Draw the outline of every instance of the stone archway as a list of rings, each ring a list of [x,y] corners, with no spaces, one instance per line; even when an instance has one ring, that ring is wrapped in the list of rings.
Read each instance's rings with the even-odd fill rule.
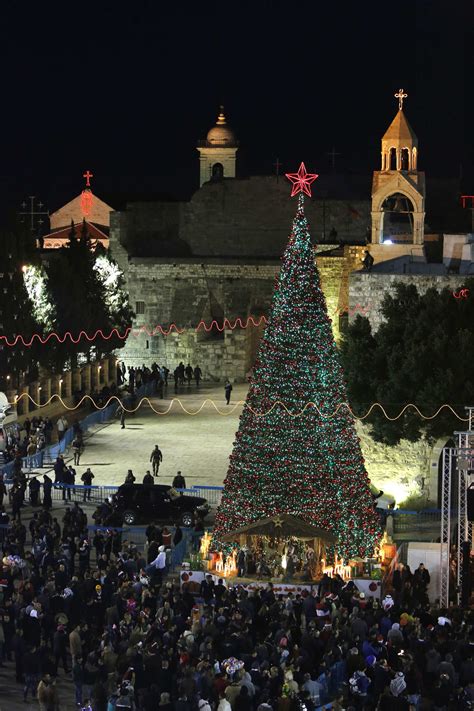
[[[386,197],[381,206],[383,214],[383,219],[381,227],[381,242],[384,243],[387,239],[393,243],[400,242],[407,242],[406,236],[413,237],[414,214],[415,210],[412,200],[405,194],[397,192]]]
[[[400,244],[410,242],[419,245],[423,244],[424,236],[424,196],[414,189],[412,185],[407,181],[394,180],[389,182],[384,186],[380,186],[378,191],[372,196],[372,244],[383,244],[387,239],[393,242],[397,242],[397,233]],[[405,215],[411,223],[409,225],[406,218],[404,231],[400,229],[390,234],[391,218],[394,213]],[[394,221],[401,229],[404,221],[395,219]],[[410,240],[400,238],[402,234],[411,236]]]

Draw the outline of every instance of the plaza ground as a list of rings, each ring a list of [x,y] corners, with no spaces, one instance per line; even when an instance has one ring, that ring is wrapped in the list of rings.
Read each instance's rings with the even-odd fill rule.
[[[238,400],[245,400],[248,388],[247,384],[234,385],[230,405],[226,405],[223,386],[201,386],[198,391],[195,386],[181,388],[178,395],[174,395],[174,385],[170,385],[164,399],[152,398],[152,405],[162,413],[169,408],[173,398],[178,398],[189,412],[195,412],[202,406],[204,400],[212,400],[216,404],[206,403],[197,415],[188,415],[175,401],[168,415],[156,415],[146,404],[135,414],[127,417],[125,429],[121,429],[118,419],[109,424],[99,426],[87,436],[85,450],[77,468],[77,484],[86,467],[90,467],[95,475],[94,484],[117,485],[123,483],[128,469],[132,469],[139,482],[147,470],[151,470],[150,455],[156,443],[164,454],[159,473],[160,482],[169,484],[180,469],[188,486],[197,484],[222,486],[227,470],[229,458],[243,407],[235,405]]]

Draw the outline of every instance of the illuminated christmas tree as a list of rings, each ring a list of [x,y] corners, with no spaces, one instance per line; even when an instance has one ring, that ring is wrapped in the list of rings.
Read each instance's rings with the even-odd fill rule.
[[[380,523],[374,505],[353,418],[344,404],[347,400],[344,378],[316,265],[304,208],[304,193],[311,195],[310,185],[318,176],[307,174],[302,163],[298,172],[287,176],[293,183],[292,195],[299,193],[297,213],[276,284],[266,330],[260,345],[247,398],[231,456],[220,507],[217,512],[214,536],[217,543],[221,536],[254,521],[284,513],[295,515],[337,535],[337,551],[346,557],[370,554],[379,536]]]

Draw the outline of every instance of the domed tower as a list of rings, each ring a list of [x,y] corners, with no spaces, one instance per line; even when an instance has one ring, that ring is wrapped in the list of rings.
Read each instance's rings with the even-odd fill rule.
[[[372,189],[372,244],[394,243],[398,241],[405,242],[411,238],[413,244],[422,245],[424,240],[425,194],[425,175],[417,170],[418,152],[418,140],[403,111],[403,102],[407,95],[401,88],[395,96],[399,102],[399,110],[382,139],[381,171],[374,171]]]
[[[236,155],[238,148],[238,143],[233,132],[226,122],[223,105],[221,105],[216,124],[209,131],[205,140],[199,142],[197,149],[200,154],[200,187],[206,182],[213,179],[217,180],[224,177],[234,178],[236,173]]]

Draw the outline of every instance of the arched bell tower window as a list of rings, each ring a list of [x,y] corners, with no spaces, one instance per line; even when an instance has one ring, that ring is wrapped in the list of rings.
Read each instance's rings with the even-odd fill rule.
[[[402,148],[401,153],[401,170],[406,171],[410,170],[411,169],[410,162],[410,152],[408,148]]]
[[[397,170],[397,161],[396,148],[392,147],[389,151],[389,162],[388,169],[391,170]]]
[[[214,180],[221,180],[224,176],[224,168],[222,164],[223,163],[217,163],[213,164],[211,174],[211,179]]]

